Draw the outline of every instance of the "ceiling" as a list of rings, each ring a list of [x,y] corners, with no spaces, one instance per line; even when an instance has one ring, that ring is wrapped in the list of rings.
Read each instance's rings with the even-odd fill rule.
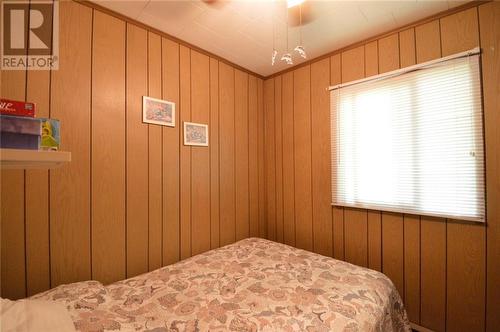
[[[290,67],[280,60],[272,67],[271,58],[273,43],[279,53],[278,59],[286,48],[287,22],[286,2],[277,0],[258,1],[254,0],[208,1],[194,0],[190,1],[130,0],[91,0],[95,3],[162,31],[219,56],[264,77]],[[301,32],[303,44],[309,59],[313,58],[348,45],[460,5],[469,1],[417,1],[413,0],[387,1],[315,1],[309,0],[304,4],[303,21],[312,16],[313,20],[303,24],[300,32],[299,26],[288,28],[289,48],[291,52],[299,43]],[[297,53],[292,53],[294,64],[298,64],[307,60],[299,57]],[[291,20],[292,12],[287,19]]]

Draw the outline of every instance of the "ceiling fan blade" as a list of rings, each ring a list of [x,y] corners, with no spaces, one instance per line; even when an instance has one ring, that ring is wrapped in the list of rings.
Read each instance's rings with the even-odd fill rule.
[[[229,1],[210,0],[209,0],[201,0],[203,3],[212,8],[219,9],[223,8]]]

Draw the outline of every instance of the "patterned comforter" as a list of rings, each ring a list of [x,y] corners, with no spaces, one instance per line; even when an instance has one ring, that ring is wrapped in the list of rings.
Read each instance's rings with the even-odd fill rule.
[[[312,331],[410,331],[409,324],[400,296],[390,280],[381,273],[327,257],[263,239],[249,238],[227,246],[207,252],[142,275],[105,286],[95,281],[81,282],[57,287],[31,298],[57,301],[65,304],[78,331],[106,331],[110,330],[135,331]]]

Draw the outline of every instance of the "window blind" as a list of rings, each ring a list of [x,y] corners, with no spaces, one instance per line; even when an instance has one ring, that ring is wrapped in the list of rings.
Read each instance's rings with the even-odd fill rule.
[[[485,192],[483,122],[479,54],[432,63],[411,71],[337,88],[331,89],[332,189],[333,205],[461,219],[481,222],[485,222]]]

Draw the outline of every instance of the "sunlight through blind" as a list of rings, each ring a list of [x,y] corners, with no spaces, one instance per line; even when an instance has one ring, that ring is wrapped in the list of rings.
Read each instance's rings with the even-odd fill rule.
[[[473,55],[431,64],[417,70],[337,88],[331,91],[332,151],[332,184],[333,204],[336,205],[460,219],[485,222],[485,190],[482,101],[481,94],[479,55]]]

